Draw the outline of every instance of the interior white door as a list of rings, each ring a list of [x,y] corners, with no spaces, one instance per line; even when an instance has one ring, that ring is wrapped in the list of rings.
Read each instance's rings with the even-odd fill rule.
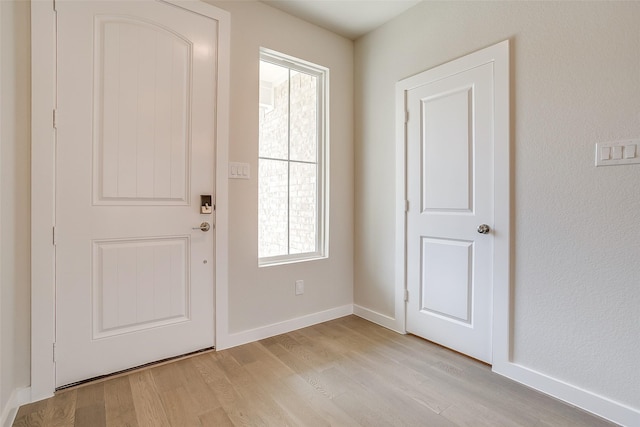
[[[154,1],[58,1],[57,6],[57,71],[56,224],[56,387],[212,346],[214,341],[214,213],[200,213],[201,195],[214,196],[216,68],[217,59],[217,21],[170,4]],[[211,230],[192,229],[204,222],[211,224]]]
[[[405,93],[408,119],[406,126],[407,162],[407,197],[409,204],[406,220],[407,280],[408,298],[406,316],[407,331],[485,362],[492,363],[492,297],[494,234],[494,87],[494,64],[483,59],[478,62],[473,55],[427,71],[413,79],[418,83]]]

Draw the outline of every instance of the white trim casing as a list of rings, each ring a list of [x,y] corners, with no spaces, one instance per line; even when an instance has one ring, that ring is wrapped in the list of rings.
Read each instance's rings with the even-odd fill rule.
[[[219,348],[220,342],[224,342],[228,334],[229,329],[228,322],[228,288],[229,284],[228,277],[229,261],[228,257],[229,225],[229,204],[228,181],[230,104],[230,76],[231,18],[229,13],[223,10],[215,8],[219,25],[218,30],[218,58],[217,111],[216,182],[216,239],[215,256],[216,262],[215,315],[215,347]],[[195,1],[209,9],[210,5]]]
[[[52,396],[55,389],[55,366],[53,360],[53,345],[55,337],[55,249],[51,240],[55,220],[55,134],[52,124],[52,118],[56,95],[55,57],[56,45],[56,26],[53,0],[42,0],[31,3],[32,68],[32,201],[31,219],[32,223],[31,258],[31,392],[30,401],[37,401]],[[216,117],[216,241],[215,245],[216,267],[215,312],[216,345],[228,335],[228,174],[230,43],[230,13],[201,1],[164,0],[166,2],[218,21],[218,75]]]
[[[510,81],[510,48],[509,39],[482,51],[491,50],[486,54],[493,57],[494,71],[494,115],[495,119],[494,138],[494,219],[495,228],[494,233],[493,298],[492,342],[493,350],[492,365],[494,370],[511,361],[511,295],[512,291],[511,270],[511,214],[512,210],[511,197],[511,162]]]
[[[32,123],[31,148],[31,338],[31,400],[36,401],[52,396],[55,388],[55,368],[53,360],[53,344],[55,340],[55,254],[52,239],[54,219],[55,171],[55,134],[52,121],[53,110],[55,106],[55,16],[52,0],[44,0],[31,3],[31,29],[32,51],[31,65],[32,81],[32,95],[31,118]]]
[[[406,139],[407,121],[406,89],[401,80],[396,85],[396,115],[395,119],[396,125],[395,129],[396,135],[396,151],[395,155],[396,177],[395,189],[396,199],[395,232],[395,298],[394,329],[406,334],[406,303],[405,299],[406,285],[406,214],[408,206],[407,195],[406,161],[407,143]]]

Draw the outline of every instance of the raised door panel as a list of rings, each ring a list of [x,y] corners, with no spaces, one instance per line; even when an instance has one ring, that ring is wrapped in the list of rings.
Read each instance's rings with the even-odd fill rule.
[[[470,212],[473,208],[473,183],[472,179],[473,153],[473,87],[464,87],[423,99],[421,105],[422,132],[421,137],[422,157],[422,201],[423,211],[447,212],[445,211]]]
[[[180,322],[189,319],[190,306],[189,301],[190,285],[189,268],[190,262],[189,257],[190,237],[123,240],[95,241],[93,252],[93,308],[92,319],[94,327],[93,339],[102,338]]]
[[[473,271],[473,242],[428,238],[422,238],[420,291],[421,311],[424,315],[435,316],[441,319],[470,325],[472,317]]]
[[[160,26],[138,19],[107,16],[98,16],[95,23],[94,90],[94,204],[148,204],[159,205],[188,203],[190,135],[189,131],[191,96],[191,73],[192,43]]]

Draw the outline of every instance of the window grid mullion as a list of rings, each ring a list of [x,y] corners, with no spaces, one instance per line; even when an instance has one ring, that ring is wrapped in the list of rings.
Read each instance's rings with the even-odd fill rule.
[[[313,161],[295,160],[288,160],[286,159],[273,157],[259,156],[259,159],[286,162],[296,163],[300,164],[317,165],[318,163],[317,161]]]
[[[291,207],[291,159],[290,155],[291,151],[291,70],[289,67],[288,72],[288,91],[287,120],[287,254],[291,255],[291,247],[290,243],[291,235],[290,225]]]

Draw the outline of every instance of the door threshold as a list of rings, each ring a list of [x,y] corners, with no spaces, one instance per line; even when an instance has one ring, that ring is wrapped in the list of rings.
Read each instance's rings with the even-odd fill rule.
[[[484,365],[487,367],[492,368],[492,363],[486,362],[451,348],[434,341],[432,341],[423,337],[408,331],[407,330],[407,334],[410,335],[439,347],[445,350],[456,354],[474,362]]]
[[[89,384],[101,382],[116,378],[136,372],[163,365],[209,352],[215,351],[215,346],[184,354],[159,360],[108,374],[98,376],[58,387],[55,390],[56,393],[75,389]]]

